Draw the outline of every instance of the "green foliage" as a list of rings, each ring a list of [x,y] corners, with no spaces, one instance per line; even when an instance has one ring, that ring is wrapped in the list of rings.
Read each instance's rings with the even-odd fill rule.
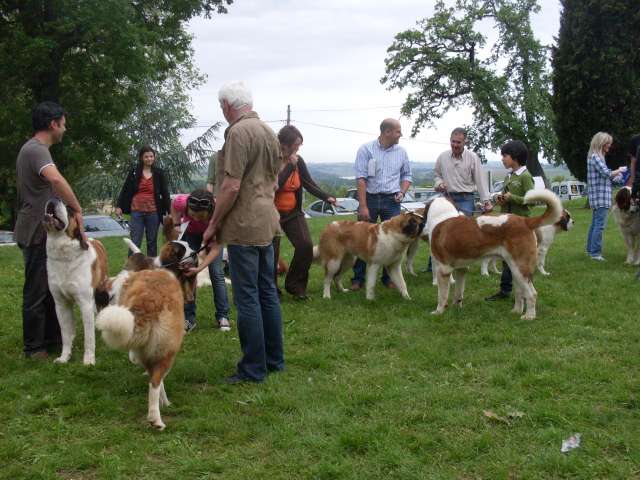
[[[563,175],[557,175],[553,177],[551,181],[554,182],[561,182],[565,180],[565,176]]]
[[[321,299],[323,270],[315,264],[310,271],[309,302],[300,303],[285,294],[282,301],[287,371],[272,375],[261,385],[230,386],[223,383],[240,356],[235,306],[232,311],[232,332],[223,333],[214,328],[214,310],[210,287],[198,290],[198,328],[188,334],[164,385],[172,405],[161,410],[167,429],[156,433],[146,424],[148,380],[123,352],[109,350],[97,334],[95,367],[82,366],[82,328],[79,322],[74,353],[69,365],[24,360],[21,356],[22,335],[21,326],[22,257],[16,247],[0,247],[0,379],[0,479],[271,479],[412,480],[437,479],[637,479],[640,460],[640,387],[637,380],[640,337],[634,305],[637,292],[634,267],[625,266],[623,240],[610,220],[603,245],[607,263],[591,262],[583,252],[591,213],[578,208],[575,201],[568,206],[577,223],[571,231],[559,233],[546,261],[550,277],[534,276],[538,298],[538,320],[528,322],[511,313],[512,302],[484,302],[483,297],[498,290],[499,276],[481,277],[477,266],[470,268],[463,308],[450,308],[442,317],[428,314],[436,306],[436,291],[428,274],[406,278],[412,301],[402,301],[397,291],[376,286],[377,300],[368,303],[363,292],[335,293],[331,301]],[[119,271],[126,257],[126,248],[119,238],[105,239],[112,275]],[[582,446],[566,455],[559,452],[562,440],[577,432],[582,434]],[[316,241],[328,219],[310,219],[311,236]],[[418,269],[427,265],[427,249],[422,247],[416,262]],[[283,257],[289,261],[293,253],[288,241],[282,240]],[[484,416],[484,411],[492,411],[506,422]]]
[[[155,93],[161,101],[174,94],[183,95],[187,85],[198,78],[192,69],[191,37],[186,30],[186,22],[194,16],[224,13],[233,0],[185,0],[178,2],[159,2],[147,0],[108,0],[96,1],[58,0],[45,2],[33,0],[25,2],[0,0],[0,100],[3,106],[0,113],[0,205],[14,206],[15,198],[15,158],[22,143],[31,135],[30,114],[33,105],[43,100],[54,100],[62,104],[68,112],[68,132],[62,145],[52,151],[58,167],[72,183],[81,178],[104,171],[113,175],[112,166],[130,162],[131,150],[147,140],[133,135],[135,131],[122,126],[141,118],[141,110],[152,110],[150,94]],[[150,88],[162,89],[186,72],[185,82],[176,89],[151,92]],[[183,112],[172,112],[180,118]]]
[[[529,169],[536,175],[544,175],[538,159],[540,152],[549,160],[556,160],[556,139],[551,125],[550,90],[547,50],[534,36],[530,24],[530,13],[540,10],[536,0],[456,0],[454,7],[449,7],[441,0],[436,3],[434,15],[418,22],[416,28],[399,33],[387,51],[386,74],[381,80],[390,88],[410,89],[402,109],[404,115],[416,117],[412,132],[413,136],[424,126],[432,125],[448,111],[463,106],[471,106],[474,110],[473,124],[468,127],[470,142],[481,155],[483,149],[497,149],[508,140],[517,139],[524,141],[530,149]],[[495,43],[488,44],[487,37],[478,31],[478,24],[492,21],[498,33]]]
[[[630,136],[640,133],[640,112],[637,107],[637,99],[640,86],[640,10],[638,0],[562,0],[562,11],[558,43],[553,53],[553,107],[555,114],[555,129],[559,139],[558,148],[561,156],[574,176],[582,181],[586,180],[586,158],[591,139],[596,132],[605,131],[613,135],[614,143],[607,160],[612,168],[628,162]]]

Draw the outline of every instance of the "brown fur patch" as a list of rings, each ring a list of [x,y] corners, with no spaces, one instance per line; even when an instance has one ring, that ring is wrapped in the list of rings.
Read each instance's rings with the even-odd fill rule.
[[[91,243],[96,253],[96,258],[91,266],[92,278],[92,288],[96,289],[100,285],[108,280],[108,264],[106,250],[102,243],[98,240],[92,238]]]

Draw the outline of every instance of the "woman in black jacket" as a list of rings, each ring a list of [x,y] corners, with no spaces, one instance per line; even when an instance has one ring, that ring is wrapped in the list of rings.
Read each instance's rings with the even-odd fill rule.
[[[147,256],[157,257],[157,235],[158,229],[164,215],[170,212],[170,198],[166,179],[163,171],[154,165],[156,160],[156,152],[149,146],[143,146],[139,152],[137,165],[132,168],[125,181],[117,201],[116,214],[120,216],[123,212],[131,214],[130,228],[132,241],[139,247],[141,246],[142,238],[146,231]]]
[[[280,214],[280,224],[283,231],[294,247],[294,254],[285,281],[285,290],[297,299],[304,300],[308,298],[306,293],[309,271],[313,258],[313,245],[310,233],[302,209],[302,198],[303,188],[316,197],[335,205],[336,199],[321,190],[311,177],[304,161],[297,153],[299,148],[303,141],[302,135],[296,127],[289,125],[282,128],[278,134],[282,155],[282,165],[278,178],[278,187],[275,198],[276,206]],[[280,237],[275,237],[274,242],[274,272],[276,272],[279,258]]]

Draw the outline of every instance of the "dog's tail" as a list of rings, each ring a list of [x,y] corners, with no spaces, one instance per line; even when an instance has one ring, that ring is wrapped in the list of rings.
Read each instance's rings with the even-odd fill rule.
[[[137,253],[141,253],[141,251],[130,238],[123,237],[123,241],[127,244],[129,248],[134,254]]]
[[[96,317],[96,328],[102,332],[102,336],[107,345],[115,349],[127,349],[133,337],[135,324],[135,318],[131,311],[124,307],[115,305],[116,306],[109,306],[102,310]]]
[[[547,206],[545,211],[541,216],[533,217],[529,217],[525,219],[527,226],[532,230],[545,225],[551,225],[560,220],[563,212],[563,207],[561,202],[557,195],[549,190],[546,189],[542,190],[530,190],[525,194],[524,201],[525,204],[532,204],[538,202],[544,202]]]

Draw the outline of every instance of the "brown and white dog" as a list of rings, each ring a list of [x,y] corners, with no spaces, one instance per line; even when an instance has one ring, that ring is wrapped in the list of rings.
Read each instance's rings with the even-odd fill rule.
[[[534,217],[522,217],[510,214],[469,218],[460,213],[451,202],[443,198],[437,198],[427,205],[427,222],[423,234],[429,236],[432,256],[436,261],[434,266],[437,275],[438,289],[438,305],[433,314],[442,314],[447,306],[449,291],[449,279],[452,272],[456,282],[454,300],[454,304],[462,306],[464,291],[466,267],[475,261],[487,256],[498,256],[504,259],[511,269],[514,281],[515,301],[513,312],[522,314],[526,305],[526,312],[521,318],[526,319],[534,319],[536,315],[536,293],[532,281],[537,261],[537,243],[534,230],[544,225],[552,225],[560,219],[562,212],[562,204],[553,192],[546,190],[530,190],[525,196],[525,203],[543,202],[548,206],[542,216]]]
[[[549,250],[555,239],[556,234],[563,231],[567,231],[571,229],[575,223],[569,211],[564,209],[559,221],[552,225],[547,225],[539,227],[535,231],[537,242],[537,265],[538,271],[545,276],[551,275],[545,269],[546,257]],[[497,263],[498,257],[485,257],[481,264],[481,275],[488,276],[490,268],[495,273],[501,273],[497,268]]]
[[[195,276],[188,276],[184,274],[184,270],[191,267],[197,267],[199,260],[196,252],[192,250],[187,242],[179,240],[174,228],[173,219],[169,216],[165,216],[163,223],[163,232],[166,243],[162,246],[158,257],[151,257],[145,256],[137,246],[128,238],[122,238],[133,253],[127,260],[124,269],[131,271],[138,271],[156,268],[166,268],[174,273],[180,284],[184,296],[185,302],[190,302],[194,300],[194,293],[197,284],[197,280]]]
[[[631,187],[623,187],[617,193],[615,199],[615,204],[612,209],[612,213],[616,223],[621,231],[627,249],[626,264],[636,265],[640,265],[640,213],[636,208],[632,208],[631,195]]]
[[[83,241],[73,211],[58,199],[52,199],[46,204],[44,226],[47,233],[46,249],[47,253],[47,270],[49,287],[55,302],[55,309],[60,326],[63,345],[61,355],[54,362],[65,363],[69,361],[75,336],[75,322],[73,316],[73,304],[78,305],[82,318],[84,333],[84,351],[83,364],[88,365],[95,365],[95,328],[94,317],[95,313],[94,290],[107,279],[108,271],[106,251],[102,243],[94,239],[89,239],[88,243]]]
[[[111,304],[99,312],[95,325],[101,332],[104,340],[111,348],[129,350],[129,358],[135,363],[140,363],[149,374],[148,413],[147,420],[155,427],[161,430],[165,427],[160,415],[160,406],[170,406],[163,382],[181,346],[184,334],[184,310],[183,295],[178,281],[173,273],[164,269],[133,271],[124,270],[116,277],[117,281],[110,284]]]
[[[410,299],[401,269],[401,262],[409,244],[419,236],[424,226],[424,221],[421,215],[407,211],[379,224],[374,224],[362,221],[334,221],[326,226],[320,237],[319,245],[314,250],[314,257],[319,260],[325,270],[323,298],[330,298],[331,283],[333,280],[340,291],[347,291],[341,284],[341,275],[354,265],[357,256],[367,263],[366,298],[372,301],[375,297],[374,288],[380,267],[387,267],[390,278],[396,286],[403,298]]]

